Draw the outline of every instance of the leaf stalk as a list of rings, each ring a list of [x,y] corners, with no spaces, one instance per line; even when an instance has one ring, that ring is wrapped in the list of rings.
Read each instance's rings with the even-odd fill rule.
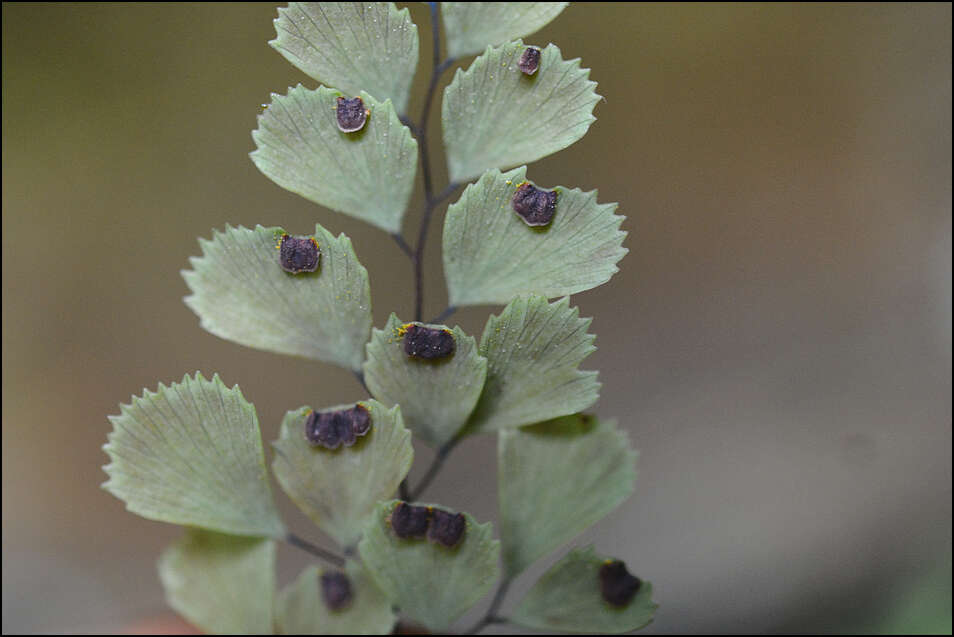
[[[284,539],[285,542],[302,550],[339,568],[345,567],[345,558],[338,555],[330,551],[317,546],[298,536],[293,533],[288,533]]]
[[[507,620],[497,615],[497,613],[509,589],[512,579],[508,577],[502,580],[499,585],[493,599],[484,616],[463,634],[477,634],[488,625],[495,623],[502,623]]]

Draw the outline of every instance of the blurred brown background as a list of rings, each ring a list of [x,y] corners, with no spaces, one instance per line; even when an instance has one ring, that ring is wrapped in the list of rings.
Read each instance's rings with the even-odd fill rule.
[[[587,137],[530,168],[537,184],[599,188],[601,201],[619,201],[630,251],[611,283],[573,298],[592,322],[600,349],[586,363],[604,382],[598,414],[619,419],[640,451],[636,496],[578,540],[625,559],[638,574],[653,581],[661,607],[650,632],[951,630],[951,5],[633,5],[574,4],[528,43],[558,43],[566,57],[582,57],[605,98]],[[275,5],[35,5],[3,4],[3,631],[110,632],[167,612],[154,566],[158,554],[181,531],[126,513],[122,503],[100,489],[108,416],[132,395],[195,371],[218,372],[256,404],[266,441],[274,440],[284,410],[304,404],[328,405],[365,397],[351,375],[334,367],[242,348],[205,333],[181,299],[188,291],[179,273],[214,227],[261,223],[304,233],[316,221],[349,235],[370,273],[377,326],[392,309],[407,316],[413,306],[410,265],[382,232],[287,193],[259,174],[248,158],[258,105],[297,82],[316,85],[265,44],[274,35]],[[429,497],[487,520],[495,516],[495,440],[488,435],[463,445]],[[437,222],[432,229],[426,314],[436,314],[444,305]],[[463,310],[453,318],[478,335],[491,307]],[[281,581],[290,579],[308,556],[283,548]],[[291,525],[309,538],[322,540],[281,496]],[[430,45],[423,37],[417,96],[427,79]],[[410,11],[426,36],[426,7],[415,2]],[[530,583],[554,555],[520,580],[516,593]],[[420,194],[404,228],[416,228]],[[420,446],[416,475],[431,456]]]

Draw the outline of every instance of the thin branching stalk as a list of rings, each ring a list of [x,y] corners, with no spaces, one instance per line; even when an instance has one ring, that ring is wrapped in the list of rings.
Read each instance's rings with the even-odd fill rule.
[[[424,185],[425,206],[420,225],[416,245],[413,251],[400,234],[392,235],[399,246],[411,259],[414,267],[415,295],[414,321],[423,321],[423,258],[431,217],[435,208],[454,193],[459,186],[457,182],[450,182],[438,195],[434,195],[428,139],[428,123],[430,110],[439,80],[444,71],[454,63],[455,59],[449,58],[440,63],[440,36],[437,3],[429,2],[432,32],[432,72],[421,116],[416,125],[405,117],[401,119],[414,132],[419,144]],[[457,442],[453,441],[440,450],[417,488],[412,490],[406,477],[399,485],[399,497],[406,501],[412,501],[427,487],[441,469],[444,461]],[[436,323],[450,315],[456,308],[449,307],[436,319],[432,322]]]
[[[509,577],[503,579],[500,583],[490,605],[482,618],[464,633],[466,634],[477,634],[489,624],[506,622],[504,618],[498,616],[497,612],[502,604],[512,581]]]
[[[409,499],[413,501],[419,498],[440,471],[445,461],[461,438],[454,438],[439,449],[435,457],[416,488],[408,490]]]
[[[433,318],[430,322],[436,324],[441,323],[457,311],[457,306],[447,306],[440,314]]]
[[[423,310],[423,258],[431,217],[435,208],[456,189],[457,184],[449,184],[438,196],[434,195],[428,137],[428,119],[434,96],[442,73],[453,64],[454,60],[449,58],[440,63],[440,36],[437,4],[432,2],[429,6],[431,15],[432,37],[433,43],[432,72],[421,116],[416,126],[412,126],[419,144],[424,187],[425,205],[419,229],[417,242],[411,258],[414,266],[415,294],[415,321],[422,322]],[[402,239],[398,244],[408,245]]]
[[[337,567],[342,568],[345,566],[345,558],[311,543],[293,533],[288,533],[284,539],[285,542],[302,550]]]

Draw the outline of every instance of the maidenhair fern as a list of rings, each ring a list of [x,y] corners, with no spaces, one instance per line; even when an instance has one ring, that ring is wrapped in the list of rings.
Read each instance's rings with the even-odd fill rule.
[[[383,327],[373,329],[369,277],[349,239],[320,225],[301,235],[279,227],[226,227],[199,241],[201,252],[182,273],[191,293],[185,300],[207,331],[241,345],[334,364],[352,372],[370,396],[354,404],[294,407],[287,412],[272,448],[272,471],[283,491],[338,547],[320,548],[287,529],[275,506],[256,411],[237,388],[198,373],[136,397],[111,418],[105,488],[140,516],[189,527],[186,536],[161,555],[158,569],[170,605],[205,632],[217,633],[387,634],[400,618],[438,633],[453,630],[456,621],[496,587],[490,606],[470,633],[500,621],[545,631],[620,633],[644,627],[653,618],[652,586],[631,574],[622,560],[598,555],[591,547],[569,550],[507,614],[502,609],[509,586],[532,562],[551,554],[626,500],[634,489],[636,455],[616,423],[583,413],[598,399],[597,372],[581,369],[596,339],[569,296],[608,282],[626,252],[616,203],[599,202],[596,191],[533,182],[525,164],[566,148],[587,133],[600,95],[579,59],[566,60],[558,47],[521,41],[556,17],[567,3],[444,3],[429,3],[434,57],[419,119],[406,116],[419,54],[418,26],[392,3],[294,3],[278,11],[272,48],[320,84],[272,95],[253,132],[255,165],[273,182],[325,208],[363,220],[390,234],[414,264],[414,317],[391,316]],[[472,435],[498,436],[499,527],[438,504],[418,500],[455,447]],[[457,193],[445,216],[442,248],[449,304],[441,316],[423,322],[423,256],[432,214]],[[441,105],[443,144],[451,181],[443,188],[434,183],[428,118],[443,72],[459,61],[464,63],[444,90]],[[298,579],[278,591],[275,572],[276,542],[297,546],[323,562],[303,564]],[[469,305],[503,305],[478,338],[443,323],[457,307]],[[425,204],[414,247],[403,237],[403,223],[420,161]],[[416,486],[406,480],[413,463],[412,435],[436,449],[436,459]],[[443,20],[447,58],[441,59],[439,12]],[[322,213],[322,222],[333,228],[336,216]]]

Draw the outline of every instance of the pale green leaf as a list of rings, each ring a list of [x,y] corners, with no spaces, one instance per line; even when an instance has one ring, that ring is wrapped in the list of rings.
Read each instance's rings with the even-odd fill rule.
[[[351,582],[353,598],[349,605],[337,611],[329,610],[323,601],[319,579],[323,571],[313,566],[304,569],[294,582],[279,593],[276,606],[276,621],[279,634],[347,635],[352,634],[389,634],[396,619],[389,601],[358,562],[348,561],[345,571]]]
[[[435,632],[443,632],[491,588],[498,575],[499,540],[493,540],[490,522],[480,525],[466,512],[466,535],[458,545],[450,549],[427,540],[401,539],[394,535],[387,520],[397,501],[380,503],[374,517],[358,547],[365,565],[378,584],[394,601],[403,613]]]
[[[633,599],[623,608],[614,607],[602,599],[600,590],[599,569],[607,559],[597,555],[590,546],[572,551],[542,576],[520,603],[509,619],[513,622],[532,629],[548,632],[552,631],[601,634],[615,634],[629,632],[642,628],[651,622],[657,606],[652,600],[652,585],[644,580]]]
[[[565,2],[441,2],[441,11],[446,34],[448,56],[454,58],[481,52],[488,45],[498,45],[534,33],[557,17],[569,3]]]
[[[597,191],[585,192],[558,186],[555,214],[548,226],[530,227],[512,210],[511,200],[516,190],[526,179],[526,166],[504,173],[491,169],[475,183],[468,186],[458,201],[450,206],[446,215],[443,236],[444,267],[451,306],[506,303],[517,294],[534,293],[553,298],[587,290],[607,282],[618,270],[616,263],[629,251],[621,245],[627,233],[619,230],[624,217],[615,213],[617,205],[597,203]]]
[[[500,431],[498,442],[498,475],[501,537],[505,569],[508,575],[515,576],[536,560],[568,541],[613,510],[630,496],[634,486],[636,453],[630,448],[627,437],[610,422],[601,422],[587,415],[576,414],[518,429]]]
[[[470,431],[483,431],[522,426],[582,411],[591,406],[598,398],[600,385],[596,371],[581,371],[577,369],[582,360],[596,349],[593,343],[595,336],[586,333],[592,319],[580,319],[578,307],[570,308],[568,296],[551,304],[541,296],[517,297],[498,316],[489,317],[478,351],[488,359],[488,370],[484,390],[467,426]]]
[[[141,397],[133,397],[130,405],[120,405],[121,415],[108,417],[114,427],[104,448],[112,462],[103,468],[110,477],[103,487],[126,503],[127,509],[149,519],[204,528],[239,535],[284,536],[285,531],[274,504],[267,473],[258,421],[254,406],[245,400],[238,386],[228,389],[216,373],[210,382],[197,372],[194,378],[186,375],[181,382],[166,386],[160,383],[157,393],[145,389]]]
[[[166,550],[159,559],[159,573],[169,605],[191,623],[206,633],[217,634],[271,634],[273,630],[273,599],[275,587],[275,542],[268,540],[228,535],[191,528],[184,538]]]
[[[259,170],[278,185],[311,201],[362,220],[391,233],[400,232],[402,220],[411,194],[417,166],[417,145],[408,128],[401,123],[390,101],[380,102],[363,91],[360,95],[370,113],[363,129],[349,134],[339,130],[336,117],[336,99],[341,92],[321,86],[315,91],[298,85],[285,96],[272,94],[272,101],[258,119],[258,128],[251,133],[258,148],[249,155]]]
[[[386,404],[399,404],[408,427],[418,436],[429,444],[439,447],[451,440],[462,428],[480,396],[487,370],[487,360],[478,354],[475,339],[456,327],[452,330],[456,345],[456,352],[449,358],[437,360],[424,360],[414,359],[405,354],[401,335],[402,321],[392,313],[384,330],[374,329],[367,347],[367,359],[364,366],[365,381],[372,395]]]
[[[442,109],[443,136],[452,180],[460,182],[469,180],[492,168],[507,168],[534,161],[563,149],[582,138],[595,118],[591,113],[600,97],[595,92],[596,83],[589,80],[589,69],[580,68],[580,59],[563,60],[559,49],[553,43],[542,49],[539,69],[532,77],[522,73],[516,65],[527,46],[520,40],[499,47],[487,49],[465,72],[458,69],[452,82],[445,88]]]
[[[320,83],[334,87],[353,96],[365,91],[381,101],[390,98],[399,112],[404,112],[418,61],[419,39],[417,29],[406,8],[398,10],[392,2],[302,2],[278,9],[279,17],[274,21],[277,37],[268,43],[294,65]]]
[[[227,226],[225,232],[215,231],[212,241],[200,239],[203,256],[189,259],[194,270],[181,272],[193,294],[183,300],[201,319],[201,327],[222,338],[244,345],[274,352],[321,360],[356,370],[360,369],[372,321],[368,272],[358,261],[349,238],[342,234],[336,238],[321,226],[316,224],[314,236],[321,252],[318,271],[311,273],[289,274],[280,267],[278,246],[284,229],[257,226],[255,230]]]
[[[350,447],[342,446],[333,450],[311,445],[305,438],[304,425],[311,408],[304,407],[288,412],[282,422],[279,439],[273,443],[275,455],[272,469],[286,493],[319,527],[345,548],[356,543],[369,520],[378,501],[390,498],[409,471],[413,461],[413,451],[410,432],[403,425],[400,408],[388,409],[374,399],[360,402],[368,410],[371,417],[371,430]],[[343,405],[332,409],[349,408],[354,405]]]

